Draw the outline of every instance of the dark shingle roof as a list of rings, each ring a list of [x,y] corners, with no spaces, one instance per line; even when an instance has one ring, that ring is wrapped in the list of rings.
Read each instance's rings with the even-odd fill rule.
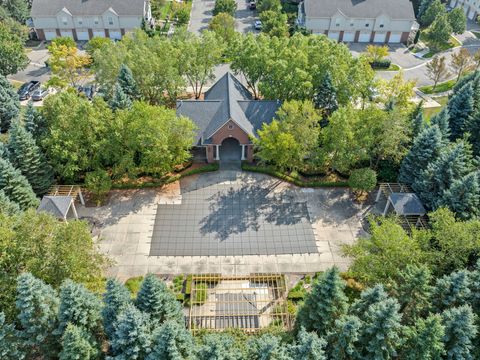
[[[238,328],[245,328],[252,329],[259,328],[259,314],[260,312],[257,307],[256,298],[255,294],[233,293],[216,294],[215,319],[215,329]]]
[[[51,214],[60,219],[64,219],[67,215],[73,200],[72,196],[44,196],[42,199],[40,204],[37,210],[39,212],[45,212]]]
[[[189,101],[177,101],[177,114],[189,118],[198,126],[197,143],[201,142],[208,143],[208,139],[220,128],[231,119],[237,123],[248,135],[256,136],[256,131],[261,127],[263,123],[270,123],[274,117],[276,112],[280,106],[280,102],[276,101],[272,101],[254,100],[249,91],[230,73],[226,73],[223,77],[218,80],[204,95],[205,100]]]
[[[413,6],[410,0],[304,0],[304,11],[308,18],[330,18],[339,11],[346,16],[352,18],[375,18],[383,13],[393,19],[410,20],[415,20]]]
[[[412,193],[393,193],[388,196],[395,210],[398,215],[406,215],[404,216],[413,215],[417,215],[422,216],[426,214],[426,211],[421,201],[416,194]]]
[[[65,7],[73,16],[101,15],[111,7],[118,15],[129,16],[143,16],[144,12],[145,0],[33,0],[31,11],[31,17],[54,16]]]

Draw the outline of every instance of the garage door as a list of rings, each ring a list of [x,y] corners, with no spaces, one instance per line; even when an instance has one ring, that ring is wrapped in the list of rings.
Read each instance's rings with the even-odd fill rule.
[[[386,38],[386,33],[377,33],[379,32],[375,33],[374,40],[375,43],[384,43]]]
[[[371,32],[360,32],[360,33],[359,37],[358,42],[366,43],[364,42],[370,42],[371,34]]]
[[[353,31],[346,31],[348,32],[344,32],[343,40],[341,41],[348,42],[353,42],[355,38],[355,32]]]
[[[89,40],[89,36],[88,31],[77,31],[77,39],[81,41],[86,40],[88,41]]]
[[[339,35],[340,33],[336,31],[329,31],[328,36],[330,39],[338,41],[339,37]]]
[[[61,36],[64,37],[69,37],[73,39],[73,35],[71,30],[61,30]]]
[[[400,43],[401,41],[401,39],[402,33],[391,33],[389,41],[389,43]]]
[[[56,31],[46,31],[44,32],[45,34],[45,39],[48,41],[55,39],[57,36]]]
[[[120,31],[109,31],[109,35],[111,39],[114,39],[119,40],[123,37],[122,36]]]
[[[98,31],[93,31],[93,36],[96,37],[103,37],[101,38],[105,37],[105,33],[104,30],[96,30]]]

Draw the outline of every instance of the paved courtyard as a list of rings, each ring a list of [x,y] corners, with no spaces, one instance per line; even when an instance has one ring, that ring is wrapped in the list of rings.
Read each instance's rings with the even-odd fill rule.
[[[335,265],[345,270],[350,260],[342,256],[341,250],[342,244],[351,244],[363,234],[362,220],[367,209],[353,201],[351,194],[347,189],[302,189],[262,174],[247,173],[236,170],[222,170],[216,172],[192,176],[159,189],[114,191],[107,205],[97,208],[79,208],[79,214],[94,221],[100,250],[115,261],[108,274],[123,279],[151,272],[161,274],[192,273],[208,273],[241,274],[278,272],[291,273],[303,273],[320,271]]]

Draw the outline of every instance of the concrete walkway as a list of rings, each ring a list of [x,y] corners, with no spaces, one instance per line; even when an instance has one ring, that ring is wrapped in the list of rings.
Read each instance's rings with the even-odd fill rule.
[[[97,224],[98,242],[101,251],[113,259],[116,263],[107,274],[124,280],[150,272],[161,274],[200,273],[246,274],[260,272],[305,273],[321,271],[335,265],[344,270],[349,266],[349,259],[342,257],[341,250],[342,245],[355,243],[359,236],[366,235],[362,227],[362,222],[366,208],[353,202],[351,194],[348,189],[301,189],[265,175],[227,170],[188,177],[179,182],[157,189],[122,191],[113,191],[109,203],[105,206],[97,208],[79,208],[79,214],[92,219]],[[275,201],[283,202],[290,198],[299,204],[305,204],[315,240],[316,251],[308,253],[232,256],[151,256],[152,237],[158,207],[180,205],[188,191],[189,198],[197,197],[197,201],[206,201],[213,211],[209,216],[225,216],[220,213],[215,213],[217,204],[214,199],[206,198],[201,195],[212,191],[213,187],[248,187],[253,185],[267,191],[262,201],[265,205],[260,213],[237,214],[232,218],[219,219],[219,224],[225,231],[234,234],[233,241],[239,237],[247,234],[246,230],[255,231],[249,224],[254,224],[256,220],[267,218],[276,223],[267,201],[272,201],[273,208],[277,207]],[[280,209],[273,214],[277,216],[288,216],[289,209],[294,209],[294,203],[286,202],[282,210],[288,212],[282,215]],[[260,227],[256,236],[268,238],[273,235]],[[178,216],[178,227],[186,226],[187,219]],[[201,239],[198,234],[192,233],[192,238]],[[244,219],[249,219],[246,229]],[[284,227],[288,232],[289,226]]]

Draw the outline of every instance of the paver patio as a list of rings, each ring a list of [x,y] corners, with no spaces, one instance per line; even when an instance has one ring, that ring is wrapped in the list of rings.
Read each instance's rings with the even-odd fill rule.
[[[109,275],[124,279],[150,272],[162,274],[193,273],[210,273],[241,274],[274,272],[301,273],[321,271],[336,265],[345,270],[350,260],[341,256],[341,245],[353,243],[360,236],[365,234],[361,224],[366,208],[353,202],[351,194],[347,189],[330,188],[316,189],[302,189],[262,174],[255,174],[232,170],[223,170],[216,172],[192,176],[160,189],[114,191],[108,205],[98,208],[79,208],[80,216],[93,218],[99,225],[97,229],[100,250],[115,260],[115,264],[109,271]]]

